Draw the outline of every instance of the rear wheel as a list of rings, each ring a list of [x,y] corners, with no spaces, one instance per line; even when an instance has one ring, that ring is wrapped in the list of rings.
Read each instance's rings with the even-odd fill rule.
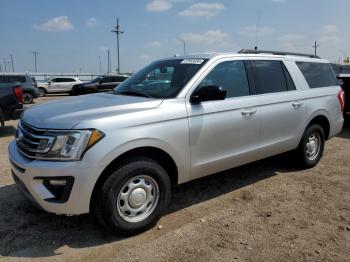
[[[29,92],[25,92],[23,95],[23,100],[25,104],[29,104],[33,103],[34,99],[34,98],[33,94]]]
[[[135,158],[116,169],[105,182],[100,190],[98,198],[94,206],[94,211],[99,221],[111,231],[127,235],[136,234],[146,230],[156,223],[170,200],[171,188],[169,176],[160,164],[151,159],[145,158]]]
[[[296,151],[298,162],[302,167],[309,168],[314,167],[320,160],[323,154],[325,143],[325,136],[323,128],[317,124],[312,124],[306,129],[298,147]]]

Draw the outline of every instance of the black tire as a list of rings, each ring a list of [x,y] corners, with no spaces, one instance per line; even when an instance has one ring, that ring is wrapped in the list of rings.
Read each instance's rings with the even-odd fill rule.
[[[323,154],[325,143],[325,134],[323,129],[320,125],[316,124],[311,124],[313,125],[308,126],[305,131],[297,149],[295,150],[298,165],[304,168],[311,168],[315,166],[320,160]],[[316,150],[313,155],[310,152],[310,148],[313,148],[312,141],[308,140],[314,136],[318,141],[318,145]],[[316,139],[313,143],[315,144]]]
[[[160,164],[151,159],[143,157],[133,159],[118,167],[109,177],[102,186],[99,192],[96,200],[93,206],[93,210],[100,223],[112,232],[124,235],[133,235],[145,231],[154,225],[159,219],[163,211],[170,201],[171,191],[171,184],[168,174]],[[143,203],[139,203],[140,207],[144,207],[150,211],[143,214],[132,216],[126,213],[130,211],[121,211],[122,206],[132,207],[131,199],[136,196],[137,192],[134,195],[131,193],[142,187],[137,187],[141,181],[147,182],[147,178],[149,184],[142,184],[152,188],[156,183],[158,187],[153,189],[153,195],[145,192]],[[128,200],[127,205],[120,198],[122,194],[126,194]],[[147,215],[142,219],[135,221],[126,221],[129,219],[134,219]],[[153,196],[153,200],[146,200],[150,194]],[[132,185],[138,185],[132,189],[127,186]],[[152,201],[152,203],[147,201]]]
[[[5,124],[3,112],[1,108],[0,109],[0,126],[3,127],[4,127]]]
[[[39,88],[39,96],[41,97],[45,97],[46,95],[46,90],[44,88],[40,87]]]
[[[33,103],[34,99],[34,97],[32,93],[28,92],[24,92],[23,97],[24,104],[29,104]]]

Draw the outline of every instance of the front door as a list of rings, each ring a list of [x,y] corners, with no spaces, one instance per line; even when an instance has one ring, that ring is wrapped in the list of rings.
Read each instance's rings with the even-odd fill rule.
[[[226,100],[203,102],[199,104],[186,103],[189,117],[191,160],[191,173],[192,179],[200,177],[224,170],[256,160],[259,146],[259,135],[260,113],[255,106],[256,100],[250,96],[250,88],[244,62],[236,60],[230,61],[217,62],[200,83],[199,86],[212,85],[216,85],[221,87],[227,91]]]

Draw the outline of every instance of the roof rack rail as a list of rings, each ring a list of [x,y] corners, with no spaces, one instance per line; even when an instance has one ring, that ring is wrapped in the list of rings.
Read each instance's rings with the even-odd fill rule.
[[[319,59],[320,57],[316,55],[310,54],[297,53],[289,52],[278,51],[260,50],[243,49],[238,52],[240,54],[261,54],[263,53],[277,55],[286,55],[299,56],[313,58],[317,58]]]

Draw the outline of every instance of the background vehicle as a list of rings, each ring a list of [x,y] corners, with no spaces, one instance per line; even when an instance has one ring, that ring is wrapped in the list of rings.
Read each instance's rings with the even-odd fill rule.
[[[111,75],[107,75],[105,76],[100,76],[93,80],[93,81],[76,85],[73,86],[71,93],[73,95],[77,95],[91,93],[95,92],[112,90],[113,89],[129,77],[126,75],[119,75],[115,76]]]
[[[79,78],[69,77],[57,77],[47,80],[46,82],[40,83],[38,85],[40,96],[45,96],[46,94],[57,93],[69,93],[72,89],[72,87],[78,83],[82,83],[82,82]]]
[[[344,91],[345,95],[345,102],[344,115],[346,116],[350,116],[350,65],[333,65],[333,68],[337,76],[337,77],[340,81],[341,86]]]
[[[23,110],[23,92],[22,88],[18,85],[9,84],[9,83],[6,84],[0,83],[0,123],[2,127],[4,126],[4,122],[8,120],[13,120],[18,119]]]
[[[34,200],[46,211],[62,214],[78,214],[94,212],[102,224],[112,231],[127,234],[134,234],[149,228],[158,220],[169,201],[173,187],[195,179],[285,152],[293,152],[295,164],[307,168],[314,167],[321,159],[326,141],[341,131],[343,123],[343,93],[328,62],[315,56],[280,52],[243,50],[237,54],[206,54],[164,59],[151,63],[118,86],[113,92],[66,99],[32,107],[23,114],[15,140],[9,146],[9,154],[15,181],[28,197]]]
[[[26,74],[7,74],[9,73],[0,75],[0,83],[5,83],[20,84],[23,90],[23,95],[24,103],[27,104],[33,103],[34,99],[38,97],[39,95],[39,91],[37,87],[37,84],[34,77],[32,77]]]

